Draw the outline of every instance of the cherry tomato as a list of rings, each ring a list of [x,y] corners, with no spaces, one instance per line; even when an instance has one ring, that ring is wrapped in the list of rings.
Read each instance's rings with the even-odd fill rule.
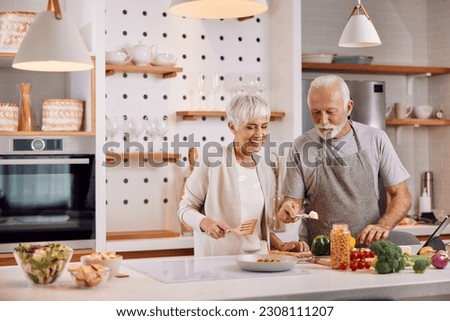
[[[350,265],[350,269],[353,271],[356,271],[358,268],[358,264],[356,262],[352,262]]]
[[[356,259],[357,255],[355,252],[351,252],[350,255],[350,260],[352,261]]]
[[[372,251],[370,251],[369,254],[370,258],[374,258],[375,257],[375,253]]]
[[[358,269],[363,269],[365,266],[365,262],[359,261],[358,261],[357,265]]]
[[[368,251],[364,251],[364,256],[365,258],[369,258],[370,257],[370,253]]]
[[[365,263],[365,267],[366,269],[370,269],[371,265],[371,262],[367,261]]]
[[[345,263],[340,263],[339,265],[339,269],[342,270],[346,270],[347,268],[347,264]]]

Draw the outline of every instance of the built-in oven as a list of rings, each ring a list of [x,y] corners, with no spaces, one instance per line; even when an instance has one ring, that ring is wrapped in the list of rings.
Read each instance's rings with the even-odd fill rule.
[[[34,242],[59,242],[77,249],[84,248],[95,249],[95,138],[90,136],[39,137],[15,136],[16,137],[0,136],[0,252],[11,252],[14,247],[21,243]]]

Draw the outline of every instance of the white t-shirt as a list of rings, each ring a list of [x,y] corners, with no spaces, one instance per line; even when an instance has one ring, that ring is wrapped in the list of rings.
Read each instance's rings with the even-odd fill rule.
[[[257,174],[256,168],[251,168],[238,166],[238,180],[240,197],[241,217],[241,223],[249,219],[257,219],[258,221],[254,232],[250,235],[243,236],[242,250],[244,253],[260,251],[261,247],[261,219],[264,207],[264,197]]]

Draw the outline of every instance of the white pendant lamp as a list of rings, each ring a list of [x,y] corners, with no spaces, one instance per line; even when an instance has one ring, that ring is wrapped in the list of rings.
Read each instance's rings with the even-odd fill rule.
[[[169,12],[176,15],[193,18],[214,19],[242,18],[256,15],[264,12],[268,9],[267,0],[172,0],[170,5]]]
[[[82,38],[76,26],[67,14],[62,16],[58,0],[49,0],[47,10],[38,14],[26,34],[20,46],[13,62],[12,67],[17,69],[34,71],[57,72],[67,72],[89,70],[93,68],[93,64]]]
[[[381,45],[381,41],[373,24],[367,12],[362,5],[360,0],[358,0],[358,4],[354,8],[348,21],[343,31],[338,44],[341,47],[349,47],[353,48],[362,47],[370,47],[377,46]]]

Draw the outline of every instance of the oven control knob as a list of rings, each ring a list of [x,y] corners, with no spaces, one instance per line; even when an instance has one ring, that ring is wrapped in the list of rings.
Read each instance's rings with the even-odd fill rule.
[[[40,151],[44,150],[45,146],[45,141],[42,139],[34,139],[31,143],[31,148],[35,151]]]

